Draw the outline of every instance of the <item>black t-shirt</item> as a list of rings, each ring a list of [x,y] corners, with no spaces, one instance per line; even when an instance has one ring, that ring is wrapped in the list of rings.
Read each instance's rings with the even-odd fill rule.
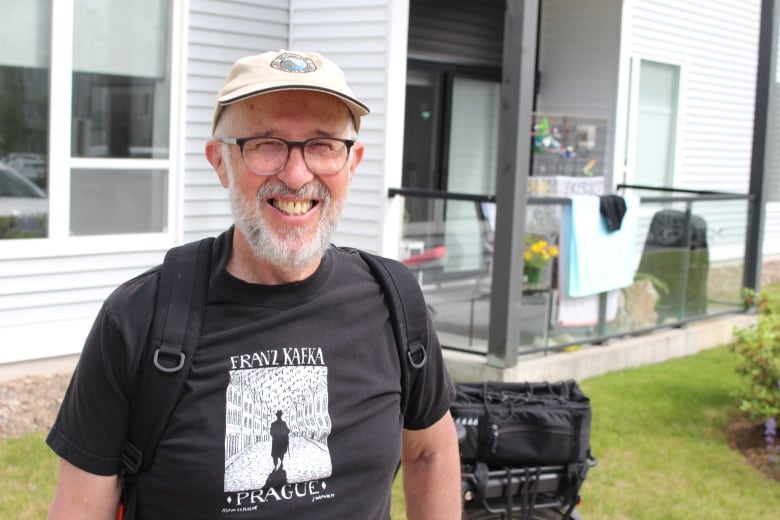
[[[204,519],[317,518],[387,519],[389,515],[389,492],[400,452],[402,427],[418,430],[434,424],[448,410],[453,392],[432,325],[428,343],[429,355],[423,386],[411,397],[405,418],[400,413],[400,363],[381,289],[358,254],[331,247],[317,271],[305,281],[277,286],[253,285],[232,277],[225,269],[232,236],[229,231],[216,240],[203,332],[181,400],[159,442],[152,468],[138,477],[138,512],[141,519],[172,518]],[[94,324],[58,416],[46,441],[58,455],[90,473],[109,475],[118,473],[118,454],[126,437],[129,400],[153,310],[160,270],[153,270],[121,286],[107,299]]]

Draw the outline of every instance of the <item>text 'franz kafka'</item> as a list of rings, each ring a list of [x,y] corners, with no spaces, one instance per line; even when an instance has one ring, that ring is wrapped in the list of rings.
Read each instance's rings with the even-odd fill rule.
[[[230,357],[231,369],[236,370],[268,367],[281,366],[320,366],[325,364],[322,349],[319,347],[285,347],[280,349],[267,350]]]

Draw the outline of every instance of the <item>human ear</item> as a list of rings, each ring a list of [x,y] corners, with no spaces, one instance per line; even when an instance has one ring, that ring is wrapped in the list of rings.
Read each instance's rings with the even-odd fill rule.
[[[223,154],[223,148],[222,143],[214,139],[207,141],[205,148],[205,154],[207,159],[218,175],[221,185],[226,188],[229,186],[229,177],[227,173],[227,168]]]
[[[349,168],[350,178],[353,175],[357,167],[361,162],[363,158],[365,150],[365,147],[363,143],[357,140],[352,147],[351,152],[352,158],[350,162]]]

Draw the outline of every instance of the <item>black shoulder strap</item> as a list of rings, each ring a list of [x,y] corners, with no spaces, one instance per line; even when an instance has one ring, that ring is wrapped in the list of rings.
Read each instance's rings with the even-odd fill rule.
[[[120,475],[123,480],[124,520],[134,519],[136,497],[135,482],[138,473],[149,468],[153,459],[158,441],[179,399],[190,369],[201,331],[207,293],[213,243],[213,237],[186,244],[169,250],[162,265],[150,336],[146,345],[135,383],[135,393],[131,398],[128,435],[120,456]]]
[[[401,377],[402,393],[401,409],[404,414],[408,404],[408,399],[417,371],[427,363],[427,347],[428,331],[427,308],[419,283],[412,273],[400,262],[358,250],[361,256],[368,265],[382,289],[386,299],[391,317],[394,335],[401,363]]]

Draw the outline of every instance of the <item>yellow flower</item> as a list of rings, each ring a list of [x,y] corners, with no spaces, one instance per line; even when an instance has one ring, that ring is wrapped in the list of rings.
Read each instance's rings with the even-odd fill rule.
[[[557,246],[550,244],[545,239],[537,239],[533,235],[529,234],[525,236],[524,261],[526,266],[536,268],[542,268],[553,258],[559,254],[559,250]]]

